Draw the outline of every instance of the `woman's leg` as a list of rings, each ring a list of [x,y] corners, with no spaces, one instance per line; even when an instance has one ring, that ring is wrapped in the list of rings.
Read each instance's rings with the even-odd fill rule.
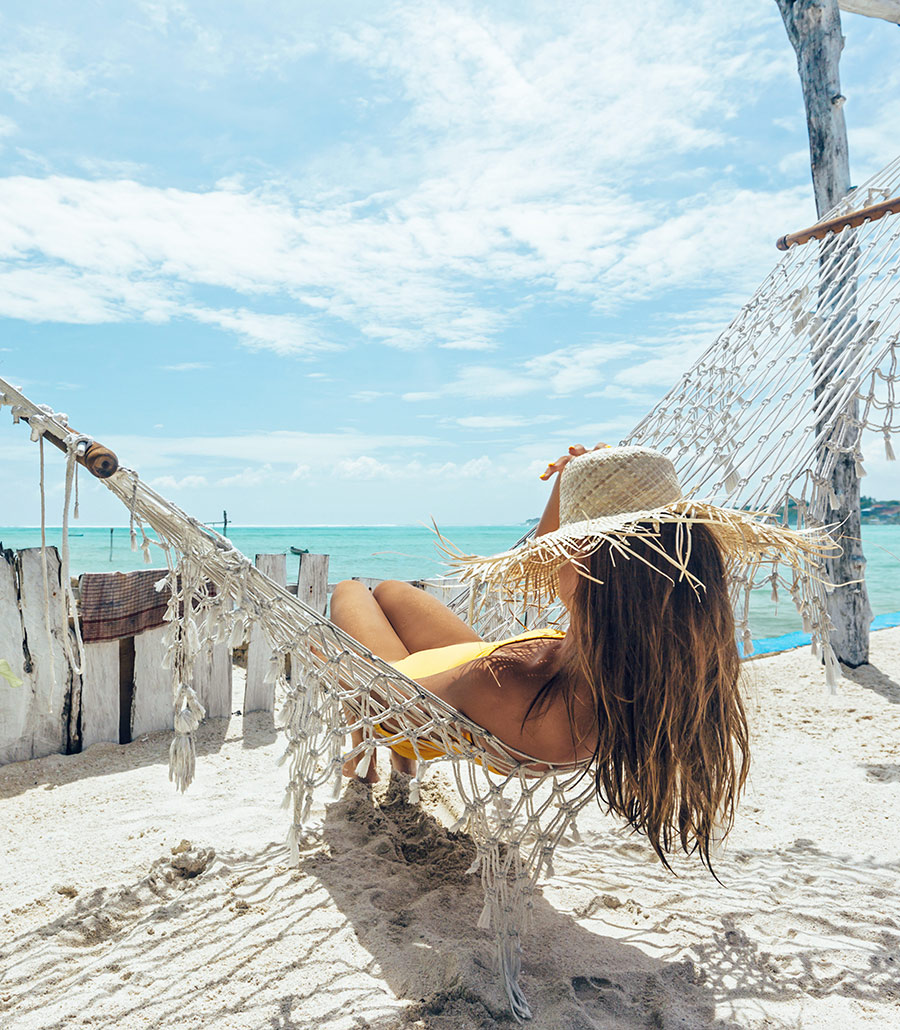
[[[435,597],[405,582],[388,580],[380,583],[374,590],[374,598],[401,643],[410,653],[460,643],[477,642],[482,639],[468,626]]]
[[[358,581],[346,580],[337,584],[332,595],[330,616],[331,620],[378,656],[389,662],[397,661],[408,656],[409,652],[387,618],[370,590]],[[391,752],[392,766],[402,772],[415,774],[415,763]],[[361,779],[365,782],[374,783],[379,780],[374,753],[367,772]],[[353,759],[344,764],[344,776],[354,777],[357,760]],[[354,731],[351,736],[354,747],[363,741],[362,731]]]
[[[372,592],[359,581],[346,580],[337,584],[332,594],[330,616],[331,620],[378,656],[389,662],[397,661],[408,656],[410,652],[396,632]]]

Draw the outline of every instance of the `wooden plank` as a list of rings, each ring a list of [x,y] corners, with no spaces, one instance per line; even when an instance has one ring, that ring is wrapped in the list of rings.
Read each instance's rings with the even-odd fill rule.
[[[82,751],[98,742],[119,742],[119,640],[85,643],[85,658],[82,676],[81,703],[82,716],[81,723]]]
[[[32,674],[33,691],[28,722],[24,733],[30,738],[30,757],[38,758],[51,754],[66,752],[68,743],[68,721],[72,682],[72,673],[65,656],[63,637],[69,631],[61,606],[60,563],[56,548],[47,548],[50,638],[47,633],[42,565],[40,548],[28,548],[17,552],[17,571],[22,622],[33,669]]]
[[[318,613],[324,615],[326,611],[328,598],[328,584],[327,579],[329,560],[329,555],[311,554],[302,554],[300,560],[297,587],[297,597]]]
[[[133,740],[144,734],[174,728],[174,711],[172,677],[171,670],[162,666],[167,650],[165,637],[168,626],[162,626],[134,636],[134,691],[131,718],[131,735]]]
[[[82,697],[82,674],[77,672],[72,668],[69,673],[70,677],[69,707],[68,718],[66,754],[79,753],[82,749],[81,719],[82,715],[81,709]],[[69,627],[68,631],[70,640],[70,654],[77,656],[78,652],[77,638],[73,628]]]
[[[251,630],[247,656],[247,672],[243,712],[264,711],[274,711],[274,684],[265,682],[265,677],[269,671],[272,652],[259,625],[254,625]],[[286,557],[283,553],[273,555],[256,555],[255,563],[258,569],[280,586],[286,587]]]
[[[0,765],[31,758],[31,741],[27,729],[33,694],[33,682],[25,659],[24,646],[24,632],[19,605],[14,552],[5,550],[0,553],[0,657],[7,660],[14,675],[24,682],[18,687],[13,687],[4,679],[0,677]]]
[[[205,710],[207,718],[227,718],[231,716],[232,693],[232,664],[230,651],[226,643],[222,643],[202,648],[194,663],[193,672],[193,686]]]
[[[874,18],[882,19],[895,24],[900,24],[900,0],[838,0],[838,7],[844,11]]]

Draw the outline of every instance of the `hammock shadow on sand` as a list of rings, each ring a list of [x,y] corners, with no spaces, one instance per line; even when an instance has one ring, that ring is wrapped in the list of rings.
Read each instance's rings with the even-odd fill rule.
[[[532,1004],[536,1028],[544,1025],[541,1014],[553,1012],[556,1025],[622,1027],[637,1025],[666,1025],[676,1011],[685,1026],[721,1027],[714,1016],[736,1003],[790,1002],[807,994],[820,995],[834,991],[862,1000],[886,997],[891,988],[900,934],[892,934],[876,910],[854,923],[844,911],[831,915],[809,912],[820,900],[816,885],[799,906],[798,923],[814,918],[823,939],[850,942],[868,957],[855,968],[837,965],[822,949],[801,945],[774,959],[770,949],[739,928],[754,915],[754,900],[743,906],[734,894],[720,893],[714,921],[691,949],[674,944],[663,960],[651,956],[656,949],[638,950],[649,932],[669,933],[670,912],[656,908],[649,924],[625,938],[608,937],[601,921],[593,933],[540,897],[535,902],[534,923],[526,938],[521,982]],[[381,974],[398,996],[412,998],[422,990],[418,1014],[427,1029],[433,1016],[455,1014],[461,1025],[480,1025],[479,1016],[508,1019],[498,983],[492,975],[494,959],[489,936],[458,930],[470,926],[482,902],[476,878],[459,878],[474,847],[464,836],[450,833],[417,806],[410,806],[393,783],[381,803],[372,803],[371,790],[352,784],[339,804],[329,807],[324,836],[332,851],[348,846],[348,826],[360,852],[359,873],[353,878],[340,862],[317,856],[310,865],[378,963]],[[843,874],[866,885],[872,896],[886,896],[884,882],[896,883],[900,865],[848,859],[818,849],[812,842],[798,841],[784,853],[744,852],[737,862],[773,884],[832,884]],[[681,913],[687,927],[696,921],[691,892],[709,897],[722,889],[695,862],[688,877],[673,878],[650,858],[650,867],[665,891],[684,890]],[[626,837],[619,850],[636,884],[647,882],[647,862],[635,863],[633,855],[649,849]],[[428,958],[438,949],[448,954],[431,962],[458,970],[449,988],[437,989],[428,976]],[[409,980],[417,935],[428,943],[418,950],[417,981]],[[365,868],[373,852],[388,861],[375,869]],[[596,853],[594,867],[607,867],[606,855]],[[416,868],[413,877],[403,877],[403,866]],[[609,881],[621,888],[624,882],[614,874]],[[436,1017],[435,1027],[448,1025]]]
[[[493,974],[494,949],[491,935],[468,932],[483,901],[477,878],[464,876],[474,845],[465,835],[452,834],[419,807],[407,804],[402,782],[374,792],[354,782],[328,811],[322,836],[307,845],[299,871],[287,867],[282,845],[273,843],[246,855],[215,857],[198,844],[182,856],[165,855],[154,864],[149,875],[125,887],[97,889],[78,897],[59,917],[0,946],[0,1019],[5,1025],[64,1026],[89,1018],[95,1030],[131,1025],[131,1019],[176,1030],[224,1024],[290,1030],[341,1022],[380,1030],[415,1023],[422,1028],[510,1025],[501,985]],[[563,1026],[624,1030],[646,1025],[726,1028],[735,1023],[714,1020],[742,1002],[761,1008],[837,993],[863,1001],[885,1000],[894,980],[894,959],[899,939],[882,912],[900,865],[848,860],[801,840],[782,852],[741,851],[716,911],[708,898],[722,889],[702,871],[673,880],[636,859],[640,845],[626,838],[603,853],[597,836],[589,880],[596,894],[601,866],[613,891],[630,898],[643,888],[651,918],[623,940],[609,936],[598,919],[596,933],[538,896],[521,977],[534,1005],[534,1030]],[[831,948],[831,960],[823,963],[824,945],[800,934],[774,951],[759,932],[760,898],[745,887],[761,880],[769,892],[786,891],[790,905]],[[858,913],[829,912],[821,897],[841,877],[875,900]],[[673,942],[661,959],[646,952],[653,933]],[[848,945],[867,960],[838,964]],[[676,921],[693,930],[687,950]],[[579,865],[563,879],[577,885]]]
[[[412,1024],[418,1027],[510,1025],[505,994],[494,973],[492,936],[459,939],[458,924],[471,925],[483,899],[477,879],[448,887],[447,870],[462,871],[475,850],[471,842],[446,832],[430,817],[400,799],[376,812],[367,793],[351,787],[349,799],[336,805],[323,839],[331,852],[308,855],[299,874],[277,864],[283,850],[276,845],[222,865],[213,858],[195,877],[167,879],[171,872],[166,857],[140,882],[116,890],[99,889],[77,900],[68,912],[37,930],[8,942],[0,954],[6,972],[1,991],[9,1017],[59,1028],[88,1018],[94,1030],[113,1030],[139,1015],[143,1024],[170,1028],[227,1025],[292,1030],[330,1024],[351,1011],[369,1030]],[[674,992],[691,1025],[716,1027],[711,993],[690,983],[688,965],[660,963],[629,946],[594,936],[538,898],[535,911],[542,936],[565,942],[552,963],[527,965],[525,973],[539,1006],[533,1026],[633,1027],[653,1020],[659,997]],[[409,832],[417,824],[406,846],[411,857],[389,855],[384,839]],[[386,918],[387,895],[370,889],[380,879],[400,907]],[[383,830],[359,848],[367,833],[366,807]],[[544,1022],[539,1008],[551,1006],[557,1023]],[[202,848],[188,854],[204,864]],[[436,862],[434,844],[445,844]],[[348,809],[354,813],[348,834]]]

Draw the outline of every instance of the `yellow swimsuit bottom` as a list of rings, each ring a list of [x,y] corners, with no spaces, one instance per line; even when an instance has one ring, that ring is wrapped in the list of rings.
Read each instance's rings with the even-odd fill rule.
[[[435,675],[488,656],[501,647],[516,642],[540,639],[562,639],[566,635],[562,632],[547,628],[525,632],[516,636],[492,643],[477,641],[455,644],[419,651],[390,664],[411,679],[416,680]],[[391,748],[398,754],[411,760],[435,758],[446,753],[444,749],[421,739],[417,742],[418,756],[410,741],[400,740],[392,743]],[[381,727],[377,727],[378,732],[386,736],[393,735]]]

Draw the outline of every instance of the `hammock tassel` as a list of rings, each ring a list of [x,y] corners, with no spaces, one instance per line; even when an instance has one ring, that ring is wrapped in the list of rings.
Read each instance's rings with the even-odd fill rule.
[[[841,677],[841,673],[839,664],[833,648],[829,642],[824,647],[825,679],[829,692],[833,694],[837,692],[838,681]]]
[[[896,460],[895,453],[892,446],[891,434],[886,428],[884,431],[884,440],[886,460],[892,462]]]
[[[476,925],[479,929],[490,930],[492,923],[492,918],[491,891],[487,896],[480,914]]]
[[[299,865],[299,843],[300,829],[296,824],[292,824],[288,832],[286,841],[290,852],[290,861],[292,865]]]
[[[448,831],[451,833],[458,833],[465,832],[465,830],[469,821],[469,812],[467,807],[461,815],[453,824]],[[476,859],[476,861],[473,865],[467,872],[472,872],[479,859]]]
[[[192,736],[185,734],[177,734],[171,742],[169,756],[169,778],[180,792],[185,792],[193,780],[195,769],[195,748]]]

